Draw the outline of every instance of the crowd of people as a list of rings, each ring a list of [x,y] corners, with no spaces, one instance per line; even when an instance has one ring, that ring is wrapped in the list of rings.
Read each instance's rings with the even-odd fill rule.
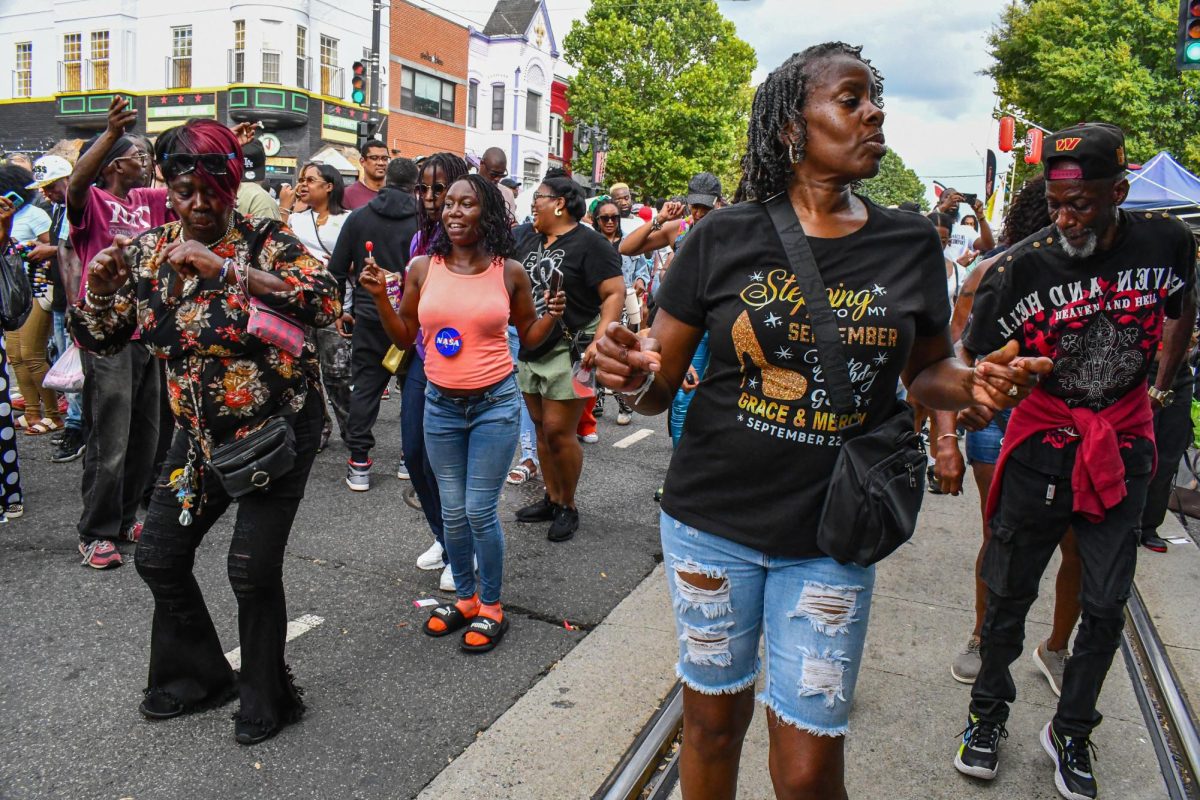
[[[544,496],[516,512],[517,523],[544,524],[548,540],[565,543],[581,529],[576,496],[586,450],[611,393],[619,425],[665,411],[675,453],[661,490],[660,530],[677,630],[685,718],[680,773],[685,798],[732,797],[759,673],[770,720],[772,780],[779,796],[844,797],[844,743],[866,638],[875,572],[873,560],[830,557],[823,510],[848,442],[898,417],[929,442],[929,491],[958,495],[969,462],[980,492],[982,539],[976,566],[976,624],[950,672],[973,690],[955,768],[979,780],[996,776],[1026,616],[1053,551],[1061,549],[1053,630],[1031,653],[1061,701],[1040,735],[1064,798],[1096,798],[1090,735],[1101,719],[1096,703],[1117,647],[1139,545],[1158,551],[1171,475],[1182,454],[1193,382],[1196,240],[1174,217],[1121,210],[1128,186],[1123,132],[1111,124],[1083,123],[1047,137],[1042,174],[1022,186],[995,234],[979,198],[946,188],[930,215],[876,205],[852,189],[877,173],[884,152],[882,78],[857,47],[828,42],[796,54],[768,76],[754,98],[740,183],[729,201],[716,175],[697,173],[681,196],[639,205],[625,182],[594,198],[562,170],[546,173],[520,220],[503,150],[489,149],[474,166],[453,152],[407,160],[368,140],[353,184],[328,164],[307,163],[277,197],[263,187],[265,156],[253,126],[194,120],[149,140],[128,131],[137,116],[115,97],[105,130],[84,144],[74,162],[57,154],[0,167],[0,246],[32,286],[32,306],[0,346],[0,472],[5,520],[25,514],[16,433],[58,436],[52,461],[83,459],[79,548],[83,565],[101,570],[121,565],[120,542],[136,542],[136,569],[154,596],[149,673],[140,713],[159,721],[240,698],[234,737],[247,746],[265,740],[303,715],[305,705],[285,660],[284,550],[316,456],[336,429],[347,451],[347,489],[370,492],[380,404],[395,380],[401,399],[399,476],[427,521],[432,543],[416,562],[456,599],[433,607],[423,631],[478,654],[497,647],[512,623],[502,607],[505,541],[499,506],[504,486],[541,480]],[[227,572],[238,603],[241,672],[229,668],[192,569],[195,548],[236,500]],[[82,391],[61,396],[44,384],[49,366],[79,349]],[[835,406],[834,371],[847,370],[852,411]]]

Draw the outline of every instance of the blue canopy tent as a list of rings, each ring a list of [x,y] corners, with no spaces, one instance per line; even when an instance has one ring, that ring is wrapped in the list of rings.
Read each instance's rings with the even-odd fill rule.
[[[1200,232],[1200,179],[1181,166],[1168,152],[1164,151],[1154,156],[1139,169],[1129,174],[1130,192],[1123,207],[1132,210],[1165,210],[1177,216],[1191,226],[1194,231]]]

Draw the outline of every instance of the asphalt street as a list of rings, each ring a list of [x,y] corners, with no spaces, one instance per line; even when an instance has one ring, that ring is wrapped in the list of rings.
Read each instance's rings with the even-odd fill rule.
[[[426,614],[413,601],[436,596],[437,572],[419,572],[413,562],[431,541],[423,516],[403,503],[395,469],[399,456],[398,399],[383,403],[371,492],[355,495],[344,486],[346,448],[336,439],[318,459],[290,541],[285,573],[289,620],[304,620],[286,653],[310,709],[302,721],[264,744],[247,748],[234,743],[230,716],[236,705],[161,723],[146,722],[137,712],[146,673],[152,598],[133,567],[132,546],[124,547],[126,566],[103,572],[82,567],[76,550],[81,464],[52,465],[48,439],[19,438],[26,515],[0,527],[7,558],[0,563],[3,652],[0,667],[0,798],[406,798],[414,796],[608,614],[662,560],[652,496],[668,463],[670,447],[663,420],[635,417],[633,426],[618,428],[608,416],[600,422],[601,443],[587,446],[580,492],[581,530],[572,541],[556,545],[545,540],[545,525],[518,525],[512,513],[540,494],[541,484],[505,488],[501,512],[508,541],[504,601],[514,623],[501,647],[489,655],[467,656],[451,640],[431,639],[419,631]],[[195,569],[226,651],[237,647],[235,601],[224,573],[233,513],[217,524],[198,552]],[[654,431],[624,449],[612,445],[643,428]]]

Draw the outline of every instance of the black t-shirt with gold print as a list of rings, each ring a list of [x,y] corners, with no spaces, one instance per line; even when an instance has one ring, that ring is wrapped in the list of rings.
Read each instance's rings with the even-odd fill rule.
[[[684,432],[667,477],[662,507],[682,523],[780,557],[820,557],[815,543],[817,524],[841,440],[818,360],[807,309],[767,211],[758,203],[745,203],[713,212],[691,231],[674,260],[658,296],[658,305],[678,320],[710,332],[711,363],[688,412]],[[838,321],[858,409],[870,429],[894,410],[897,381],[917,336],[935,336],[947,327],[950,312],[940,242],[930,223],[919,215],[882,208],[866,200],[868,220],[860,230],[838,239],[808,238]]]

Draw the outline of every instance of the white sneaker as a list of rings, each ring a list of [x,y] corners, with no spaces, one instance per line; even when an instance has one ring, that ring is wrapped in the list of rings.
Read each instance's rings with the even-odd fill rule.
[[[432,544],[425,552],[421,554],[417,560],[416,565],[419,569],[426,570],[435,570],[443,567],[443,548],[441,544],[435,540]]]
[[[591,444],[597,443],[599,441],[599,437],[597,433],[591,433],[578,437],[581,442]]]
[[[439,581],[439,590],[446,592],[454,592],[456,585],[452,573],[451,566],[447,563],[442,572]]]
[[[399,464],[396,475],[399,480],[406,481],[410,480],[410,474],[405,464],[402,460]]]

